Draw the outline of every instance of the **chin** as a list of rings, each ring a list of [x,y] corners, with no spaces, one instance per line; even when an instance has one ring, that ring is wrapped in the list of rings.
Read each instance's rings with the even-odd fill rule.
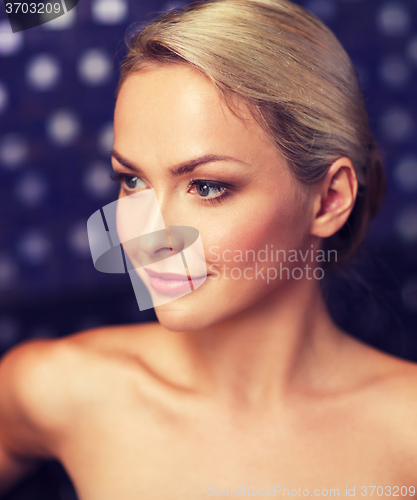
[[[180,332],[178,331],[186,332],[202,330],[219,321],[219,314],[213,314],[214,308],[205,306],[201,300],[194,296],[195,291],[190,294],[184,296],[162,305],[154,307],[155,312],[159,322],[162,326],[171,331]]]
[[[210,326],[210,322],[202,320],[191,313],[176,311],[175,310],[171,311],[163,310],[165,311],[157,311],[164,306],[158,306],[155,310],[159,323],[168,330],[174,332],[188,332],[200,330]]]
[[[249,289],[231,290],[226,287],[222,289],[217,289],[216,291],[204,289],[204,284],[201,290],[197,290],[171,301],[169,303],[154,307],[159,323],[169,330],[186,332],[203,330],[227,320],[247,311],[254,306],[267,295],[267,290],[260,290],[253,286]]]
[[[207,282],[201,288],[179,297],[173,296],[171,301],[164,304],[153,306],[159,323],[169,330],[186,332],[204,329],[219,321],[221,315],[219,309],[219,305],[213,296],[206,288]],[[159,303],[155,299],[154,304]]]

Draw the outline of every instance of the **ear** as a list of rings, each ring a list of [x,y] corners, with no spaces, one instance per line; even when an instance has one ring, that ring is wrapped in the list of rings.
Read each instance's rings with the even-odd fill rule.
[[[335,233],[344,225],[350,214],[354,205],[358,188],[358,183],[356,173],[353,164],[349,158],[343,157],[335,161],[328,170],[325,177],[318,186],[318,190],[314,197],[314,218],[312,223],[311,234],[323,238],[331,236]]]

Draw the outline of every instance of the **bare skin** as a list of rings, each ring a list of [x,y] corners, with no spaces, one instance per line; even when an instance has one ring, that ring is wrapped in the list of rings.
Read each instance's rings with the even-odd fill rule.
[[[417,482],[417,366],[380,352],[350,337],[334,325],[328,314],[315,279],[238,280],[224,274],[215,280],[209,278],[199,289],[165,306],[155,307],[159,323],[106,328],[83,332],[63,339],[30,342],[13,349],[0,364],[0,487],[4,488],[31,467],[31,458],[54,457],[62,462],[73,481],[81,500],[146,499],[197,499],[223,495],[241,487],[258,490],[260,496],[284,495],[277,487],[297,490],[297,495],[319,496],[315,490],[339,488],[339,497],[347,497],[346,486],[358,496],[371,496],[371,486],[384,486],[383,496],[396,496],[394,486],[407,487],[408,498]],[[353,166],[348,158],[337,159],[320,185],[306,192],[299,187],[257,123],[236,118],[221,101],[211,84],[189,67],[160,67],[129,77],[119,95],[115,113],[115,151],[143,169],[145,185],[155,189],[166,224],[197,226],[204,242],[210,276],[210,246],[216,244],[220,250],[262,248],[268,243],[277,248],[306,250],[339,229],[347,219],[355,200],[357,184]],[[191,176],[168,180],[167,169],[197,155],[211,153],[236,157],[240,161],[199,166],[193,177],[233,184],[232,194],[224,202],[204,205],[194,191],[185,189]],[[138,176],[114,159],[114,170]],[[122,183],[121,196],[132,194]],[[239,162],[250,165],[247,172]]]
[[[358,497],[362,486],[412,486],[416,484],[416,440],[415,425],[417,414],[415,391],[417,371],[413,365],[378,352],[340,333],[339,345],[326,348],[327,362],[320,369],[320,381],[287,382],[275,402],[245,402],[243,386],[240,394],[231,391],[229,397],[204,380],[204,374],[188,360],[181,359],[182,338],[154,324],[87,332],[55,342],[47,341],[21,347],[3,364],[2,381],[9,370],[18,369],[21,377],[30,377],[25,384],[30,394],[22,394],[30,424],[17,425],[14,410],[2,440],[9,453],[18,456],[36,455],[57,457],[69,473],[81,499],[144,498],[150,499],[175,498],[193,499],[206,498],[210,487],[223,489],[243,486],[258,489],[277,486],[308,490],[339,488],[341,497],[345,497],[345,488],[355,486]],[[337,360],[337,371],[333,365],[331,359]]]

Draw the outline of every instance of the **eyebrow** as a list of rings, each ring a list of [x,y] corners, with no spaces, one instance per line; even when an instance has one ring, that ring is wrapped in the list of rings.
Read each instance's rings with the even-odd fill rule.
[[[230,156],[224,155],[209,155],[211,154],[192,159],[181,163],[169,168],[170,175],[174,177],[190,173],[197,167],[208,163],[212,163],[222,161],[232,161],[248,165],[246,162]],[[113,148],[110,152],[110,155],[114,157],[120,164],[129,169],[141,173],[143,172],[141,168],[125,158]]]

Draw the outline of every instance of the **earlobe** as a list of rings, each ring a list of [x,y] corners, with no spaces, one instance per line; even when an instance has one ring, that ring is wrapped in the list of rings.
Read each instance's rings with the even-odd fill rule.
[[[312,227],[311,234],[320,237],[329,237],[338,231],[345,223],[349,216],[354,205],[357,193],[358,185],[356,173],[353,164],[349,158],[342,157],[335,161],[329,168],[325,177],[320,185],[314,201],[314,219],[312,222]]]

